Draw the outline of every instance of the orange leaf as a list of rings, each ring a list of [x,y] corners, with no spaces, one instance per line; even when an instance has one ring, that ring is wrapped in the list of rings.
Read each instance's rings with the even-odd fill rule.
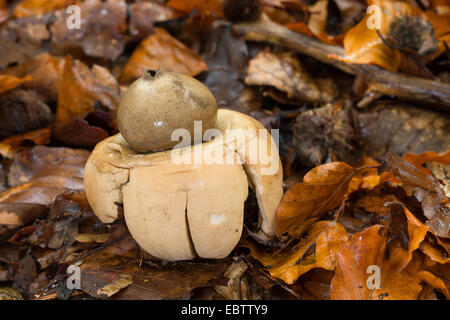
[[[380,184],[380,177],[378,174],[376,166],[381,165],[377,161],[371,158],[367,157],[363,157],[361,162],[360,167],[375,167],[373,168],[368,168],[363,170],[359,170],[353,177],[350,183],[348,193],[351,193],[360,189],[369,189],[374,187]]]
[[[398,272],[396,260],[392,261],[384,259],[385,255],[387,238],[385,233],[380,225],[376,225],[352,236],[349,242],[342,246],[335,254],[336,268],[335,276],[331,282],[330,293],[331,299],[348,300],[395,300],[399,299],[404,300],[410,300],[418,298],[424,282],[439,290],[448,297],[449,293],[443,281],[433,274],[426,270],[420,255],[415,255],[406,268]],[[371,277],[377,276],[368,267],[373,266],[380,271],[379,275],[380,279],[380,288],[375,288],[368,285],[373,284]]]
[[[372,21],[375,16],[367,13],[364,19],[346,33],[344,40],[345,55],[340,58],[334,56],[329,58],[336,58],[347,63],[362,64],[372,64],[377,65],[385,69],[396,72],[401,69],[403,61],[403,54],[399,51],[391,48],[384,44],[377,32],[377,28],[369,28],[368,26]],[[380,27],[379,31],[381,35],[386,36],[392,21],[399,16],[406,15],[426,19],[426,17],[420,9],[413,7],[406,2],[394,1],[368,0],[368,5],[375,5],[381,8],[380,20]]]
[[[5,21],[9,18],[9,10],[7,5],[6,0],[0,0],[0,23],[4,22]]]
[[[28,76],[21,78],[17,77],[8,75],[0,75],[0,94],[11,90],[14,89],[23,83],[32,80],[32,76]]]
[[[212,16],[223,17],[223,11],[222,6],[223,0],[192,0],[188,1],[184,0],[170,0],[167,4],[167,6],[184,13],[189,14],[195,10],[202,16]]]
[[[285,24],[285,27],[295,32],[303,34],[320,40],[325,43],[336,45],[342,45],[343,39],[344,39],[344,35],[335,36],[331,36],[323,32],[321,33],[316,34],[311,31],[306,23],[302,22],[295,22],[293,23],[289,23]]]
[[[130,59],[124,67],[119,78],[120,83],[125,83],[133,81],[142,76],[147,69],[156,69],[160,67],[166,71],[176,72],[194,76],[207,69],[207,66],[200,56],[188,48],[182,43],[170,35],[168,32],[161,28],[155,28],[155,33],[144,39],[132,55]]]
[[[366,281],[368,277],[366,271],[368,267],[372,265],[381,266],[383,261],[384,254],[386,247],[386,238],[380,234],[381,229],[381,225],[376,225],[352,236],[348,243],[342,246],[339,251],[335,254],[336,266],[336,271],[335,276],[332,281],[330,291],[331,299],[357,300],[368,299],[371,293],[371,289],[367,288]]]
[[[278,219],[278,226],[277,234],[279,235],[287,231],[291,231],[298,226],[307,227],[308,223],[304,223],[309,220],[309,223],[318,219],[324,213],[335,208],[341,204],[347,192],[348,186],[353,175],[356,171],[356,169],[342,162],[334,162],[319,166],[313,169],[306,174],[303,179],[303,183],[292,186],[286,193],[283,198],[277,211]]]
[[[424,14],[426,14],[434,28],[435,34],[436,39],[439,41],[438,45],[438,49],[434,56],[435,58],[441,54],[446,51],[445,42],[450,46],[450,25],[449,21],[450,17],[450,12],[446,15],[437,15],[433,10],[429,10]]]
[[[48,128],[41,129],[26,133],[9,137],[0,142],[0,155],[8,159],[12,159],[19,149],[22,144],[26,141],[31,141],[37,145],[44,145],[50,143],[51,134],[51,130],[52,129]]]
[[[80,2],[76,0],[24,0],[18,4],[15,8],[13,12],[13,16],[17,18],[22,18],[28,16],[41,14],[49,12],[56,10],[63,9],[71,5]]]

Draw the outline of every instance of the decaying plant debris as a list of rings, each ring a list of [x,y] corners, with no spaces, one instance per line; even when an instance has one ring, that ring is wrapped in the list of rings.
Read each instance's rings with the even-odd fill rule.
[[[450,299],[450,22],[450,3],[445,0],[316,0],[247,0],[147,0],[143,1],[101,0],[0,0],[0,299],[376,299]],[[284,194],[277,211],[277,239],[269,243],[258,240],[258,197],[250,188],[245,203],[244,232],[236,248],[226,257],[218,260],[198,259],[176,263],[158,260],[145,253],[132,238],[124,222],[121,202],[111,204],[119,219],[109,224],[99,221],[86,198],[83,180],[85,163],[97,143],[118,133],[116,112],[123,92],[148,69],[158,69],[194,76],[213,91],[218,107],[242,112],[260,121],[267,129],[280,129],[279,151],[284,171]],[[382,17],[382,29],[367,29],[369,5],[380,6],[390,17]],[[66,28],[66,6],[79,5],[83,18],[80,30]],[[72,289],[67,286],[69,265],[79,267],[82,287]],[[381,286],[368,288],[369,267],[379,266]],[[117,177],[118,184],[128,177]]]

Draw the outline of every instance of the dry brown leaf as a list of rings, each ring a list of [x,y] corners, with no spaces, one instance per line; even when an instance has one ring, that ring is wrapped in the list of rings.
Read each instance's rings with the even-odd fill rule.
[[[21,145],[25,142],[30,142],[30,141],[36,145],[45,145],[50,143],[51,137],[51,128],[44,128],[38,130],[19,135],[16,135],[0,141],[0,155],[7,159],[12,159],[16,153],[20,150]]]
[[[223,0],[193,0],[189,1],[181,0],[171,0],[167,2],[167,6],[181,12],[185,14],[190,14],[195,12],[200,19],[199,24],[200,27],[207,27],[211,25],[213,21],[217,18],[221,18],[224,16],[222,6]]]
[[[139,266],[139,260],[126,258],[107,254],[97,253],[86,258],[81,265],[82,290],[95,298],[101,298],[97,293],[98,289],[112,282],[121,274],[130,275],[133,281],[129,286],[114,295],[114,299],[137,300],[176,299],[184,299],[188,298],[192,290],[199,287],[207,286],[208,281],[219,278],[231,263],[228,259],[216,260],[218,261],[196,263],[190,262],[183,262],[161,268],[152,267],[147,264]]]
[[[119,277],[111,283],[106,285],[99,289],[98,288],[97,295],[100,296],[105,296],[110,297],[117,293],[122,289],[123,289],[127,287],[131,284],[133,283],[132,278],[132,276],[128,274],[119,274]]]
[[[317,103],[332,102],[336,97],[336,90],[335,85],[332,79],[314,79],[305,71],[301,63],[293,52],[282,52],[276,53],[268,49],[260,52],[254,59],[250,60],[245,81],[246,85],[272,86],[287,94],[288,99]]]
[[[450,202],[442,190],[439,182],[432,176],[427,176],[416,167],[407,161],[393,154],[389,156],[388,162],[396,178],[400,180],[408,195],[413,195],[421,204],[424,215],[428,219],[426,224],[435,235],[445,238],[450,238]]]
[[[344,40],[345,55],[342,58],[331,56],[331,58],[337,58],[347,63],[364,64],[373,64],[394,72],[401,71],[410,74],[422,76],[427,75],[418,61],[420,57],[412,58],[412,56],[385,44],[383,40],[387,38],[391,24],[397,17],[407,16],[415,18],[426,23],[428,19],[424,13],[419,9],[401,1],[391,1],[369,0],[367,5],[374,5],[381,9],[380,13],[380,29],[373,27],[367,27],[374,22],[375,15],[368,13],[360,23],[346,33]],[[429,57],[425,55],[422,60],[425,63]],[[379,36],[379,32],[382,35],[383,39]]]
[[[75,240],[79,242],[84,242],[91,243],[89,242],[98,243],[103,243],[107,241],[111,235],[108,233],[104,234],[78,234],[75,236]]]
[[[12,15],[16,18],[21,18],[33,15],[36,15],[45,13],[50,12],[55,10],[64,9],[69,6],[80,2],[77,0],[22,0],[15,8]]]
[[[95,0],[85,0],[80,6],[82,16],[80,28],[67,29],[67,18],[64,14],[58,16],[56,20],[49,28],[52,35],[51,40],[51,48],[53,53],[59,55],[70,54],[74,55],[81,50],[86,56],[106,59],[114,61],[120,56],[129,37],[127,34],[128,27],[127,22],[127,6],[124,0],[109,0],[105,1]]]
[[[31,80],[24,83],[23,87],[33,89],[38,91],[46,97],[48,101],[56,101],[58,96],[58,90],[59,82],[64,66],[64,59],[60,57],[54,57],[46,53],[40,55],[24,62],[16,66],[11,67],[4,70],[2,73],[18,77],[24,77],[30,74]]]
[[[9,18],[9,11],[8,6],[6,0],[0,0],[0,23],[4,22],[5,21]]]
[[[450,151],[450,118],[447,114],[421,108],[409,103],[388,102],[378,104],[376,108],[370,110],[365,112],[358,113],[357,117],[358,129],[363,145],[363,154],[371,157],[379,161],[384,160],[388,152],[403,155],[407,153],[413,153],[420,154],[430,150],[440,153]]]
[[[154,2],[146,2],[142,1],[140,2],[132,3],[130,6],[130,16],[129,31],[132,36],[142,38],[148,36],[154,32],[154,22],[165,21],[178,18],[180,16],[174,10],[168,7],[158,3]]]
[[[160,68],[166,71],[182,73],[187,75],[194,76],[206,70],[207,66],[200,56],[188,48],[182,43],[170,35],[168,32],[161,28],[155,28],[155,33],[143,40],[139,46],[133,53],[130,59],[124,67],[118,81],[122,83],[128,83],[133,81],[142,76],[147,69],[156,69]]]
[[[69,190],[84,190],[83,179],[84,165],[90,153],[84,150],[75,150],[67,148],[50,148],[42,146],[37,146],[30,149],[17,153],[9,174],[8,180],[13,187],[0,193],[0,203],[27,203],[44,205],[48,205],[52,204],[58,195],[64,191]]]
[[[449,23],[450,11],[446,12],[446,15],[437,14],[431,10],[427,10],[426,14],[434,28],[435,34],[436,39],[439,41],[438,45],[438,49],[435,54],[435,58],[441,54],[447,50],[447,49],[444,43],[450,44],[450,25]]]
[[[284,196],[277,210],[278,219],[277,234],[279,235],[287,231],[291,232],[302,225],[301,230],[307,225],[319,219],[324,213],[337,207],[342,203],[347,192],[348,187],[352,177],[355,173],[356,169],[342,162],[334,162],[319,166],[313,169],[306,174],[303,179],[303,183],[295,185],[288,190]]]
[[[5,75],[0,75],[0,94],[11,90],[16,88],[20,85],[24,83],[32,80],[32,77],[28,75],[22,78],[16,77],[17,76]]]

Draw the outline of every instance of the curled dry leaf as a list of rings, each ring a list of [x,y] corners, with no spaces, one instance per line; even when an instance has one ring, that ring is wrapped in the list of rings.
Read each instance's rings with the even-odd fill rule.
[[[24,83],[32,80],[32,77],[28,75],[22,78],[16,77],[17,76],[5,75],[0,75],[0,94],[1,94],[16,88],[22,84]]]
[[[9,13],[8,4],[7,6],[6,0],[0,0],[0,24],[8,19],[10,14]]]
[[[450,118],[447,114],[438,112],[431,110],[426,110],[407,103],[396,103],[389,102],[381,104],[367,112],[362,112],[357,114],[358,129],[363,145],[363,154],[372,157],[377,160],[383,160],[388,152],[390,152],[400,155],[408,153],[413,153],[420,154],[431,150],[440,153],[450,151]]]
[[[314,79],[305,71],[299,60],[293,52],[280,52],[276,53],[267,49],[260,52],[254,59],[250,60],[245,81],[246,85],[272,86],[286,93],[288,99],[317,103],[332,102],[336,97],[336,88],[332,79]]]
[[[336,268],[335,276],[332,281],[330,290],[331,294],[331,299],[346,300],[381,300],[385,299],[394,300],[410,300],[417,299],[422,290],[424,281],[448,297],[449,293],[443,281],[425,268],[422,260],[418,254],[411,261],[406,267],[400,270],[396,270],[396,263],[391,263],[390,260],[385,261],[385,256],[387,245],[387,236],[380,225],[376,225],[352,236],[348,243],[342,246],[335,254]],[[367,272],[369,266],[376,266],[380,268],[380,288],[372,288],[372,280]]]
[[[54,116],[49,106],[42,102],[43,98],[33,90],[24,90],[19,88],[0,95],[0,139],[2,139],[15,135],[24,133],[46,127],[53,121]]]
[[[262,251],[250,243],[242,245],[250,248],[252,255],[265,266],[270,275],[282,280],[288,284],[293,284],[302,275],[313,269],[319,268],[332,271],[334,270],[334,253],[347,241],[348,237],[346,230],[341,224],[330,221],[321,221],[314,224],[308,232],[307,236],[296,245],[291,248],[283,250],[283,252],[275,254],[266,251]]]
[[[313,169],[306,174],[303,179],[303,183],[292,186],[285,194],[278,208],[277,213],[278,224],[277,225],[277,234],[279,235],[285,232],[301,234],[303,230],[319,219],[324,213],[337,207],[342,203],[347,192],[351,179],[355,173],[356,169],[342,162],[334,162],[319,166]]]
[[[38,129],[38,130],[19,135],[16,135],[0,141],[0,155],[4,158],[8,159],[12,159],[16,153],[20,150],[20,148],[24,142],[31,142],[36,145],[45,145],[50,143],[51,137],[51,129],[49,128]]]
[[[140,2],[132,3],[130,6],[130,16],[129,31],[132,36],[142,38],[147,36],[153,33],[155,29],[153,24],[156,22],[165,21],[178,18],[180,16],[174,10],[168,7],[158,3],[154,2],[146,2],[142,1]]]
[[[344,44],[345,52],[344,56],[338,59],[348,63],[363,64],[373,64],[394,72],[401,71],[409,74],[420,75],[426,75],[422,69],[423,68],[418,61],[426,62],[430,54],[434,54],[437,47],[435,49],[436,40],[432,31],[431,24],[429,34],[418,34],[420,28],[417,26],[408,28],[411,34],[400,36],[402,40],[407,41],[418,47],[413,48],[405,47],[397,43],[387,45],[385,41],[393,41],[387,39],[394,31],[394,25],[398,25],[402,19],[419,24],[424,25],[429,24],[429,20],[425,14],[418,8],[412,6],[406,2],[394,1],[368,0],[368,6],[374,5],[381,9],[375,13],[367,13],[364,19],[346,33],[344,40]],[[416,59],[409,54],[404,53],[407,51],[414,52]]]
[[[206,70],[207,66],[200,56],[188,48],[182,43],[170,35],[168,32],[161,28],[155,28],[155,33],[144,39],[138,47],[133,53],[130,59],[124,67],[118,81],[122,83],[128,83],[133,81],[140,77],[149,69],[156,69],[161,68],[166,71],[181,73],[194,76]]]
[[[13,15],[16,18],[21,18],[33,15],[36,15],[45,13],[50,12],[55,10],[64,9],[68,6],[79,3],[79,0],[23,0],[14,8]]]
[[[391,154],[388,160],[388,163],[392,169],[394,174],[402,183],[408,195],[413,195],[421,204],[423,212],[427,220],[426,225],[430,227],[430,230],[440,237],[446,238],[450,238],[450,204],[449,200],[442,190],[439,182],[431,175],[427,176],[421,172],[418,168],[398,156]]]

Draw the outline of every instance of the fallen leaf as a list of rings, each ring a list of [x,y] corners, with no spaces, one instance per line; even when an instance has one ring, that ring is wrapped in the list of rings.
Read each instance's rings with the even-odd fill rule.
[[[439,183],[434,177],[424,175],[420,170],[410,163],[396,155],[391,154],[388,160],[388,162],[396,178],[401,181],[408,195],[413,195],[421,204],[423,212],[427,220],[426,225],[430,227],[431,231],[437,235],[444,238],[450,238],[450,204],[448,199],[443,192]]]
[[[10,67],[3,71],[4,74],[20,77],[25,77],[29,75],[31,76],[31,80],[24,83],[23,87],[35,90],[44,95],[48,101],[56,101],[58,96],[59,79],[60,79],[64,65],[64,59],[60,57],[54,57],[44,52],[43,54],[39,55],[16,66]]]
[[[304,69],[299,60],[294,53],[290,51],[275,53],[267,49],[260,52],[254,59],[250,60],[245,81],[246,85],[272,86],[286,93],[288,99],[318,103],[332,102],[336,97],[336,90],[335,85],[331,79],[313,79]]]
[[[122,83],[128,83],[133,81],[142,76],[147,69],[156,69],[160,68],[166,71],[182,73],[187,75],[194,76],[206,70],[207,66],[201,57],[188,48],[182,43],[170,35],[168,32],[161,28],[155,28],[155,33],[144,39],[138,47],[133,53],[130,59],[124,67],[118,81]]]
[[[356,165],[359,161],[355,141],[356,133],[352,123],[351,109],[349,105],[343,105],[340,103],[334,103],[300,113],[297,117],[293,126],[293,137],[292,142],[293,148],[296,154],[296,159],[306,166],[310,167],[322,164],[334,155],[337,160]]]
[[[23,298],[21,294],[16,290],[12,288],[4,287],[6,288],[0,288],[0,300],[23,300]]]
[[[38,130],[19,135],[16,135],[0,141],[0,154],[3,158],[8,159],[12,159],[17,152],[19,151],[21,146],[26,142],[31,142],[36,145],[45,145],[50,143],[51,133],[51,128],[45,128],[43,129],[38,129]]]
[[[32,90],[24,90],[18,88],[0,95],[0,139],[4,139],[11,136],[25,133],[49,126],[53,120],[54,116],[49,106],[43,102],[43,98],[39,94]]]
[[[202,52],[202,57],[208,66],[208,70],[198,77],[212,92],[216,99],[218,107],[226,108],[230,108],[241,112],[248,113],[252,110],[261,108],[259,102],[255,102],[254,94],[250,89],[246,87],[243,81],[248,62],[248,49],[245,40],[234,33],[230,25],[213,25],[211,30],[206,38]]]
[[[441,291],[448,296],[448,291],[442,281],[442,280],[425,270],[422,262],[420,258],[414,258],[405,268],[398,270],[396,261],[385,260],[385,253],[387,246],[387,236],[380,225],[375,225],[360,233],[353,235],[349,242],[341,247],[335,254],[336,264],[336,272],[331,284],[331,299],[346,300],[410,300],[417,299],[421,293],[424,282]],[[373,283],[371,276],[375,274],[367,268],[371,266],[379,267],[380,273],[380,288],[372,288]]]
[[[301,231],[307,225],[319,219],[324,213],[337,207],[342,203],[347,192],[348,187],[352,177],[356,173],[356,169],[342,162],[334,162],[319,166],[313,169],[306,174],[303,179],[303,183],[294,185],[285,194],[277,210],[278,221],[277,230],[277,234],[279,235],[285,232],[292,232],[297,228],[301,226]]]
[[[30,59],[40,54],[46,50],[46,44],[50,39],[51,35],[49,32],[48,28],[57,14],[52,12],[47,14],[25,17],[25,18],[9,20],[3,23],[0,29],[0,67],[5,68],[13,64],[21,63],[26,60]]]
[[[104,2],[97,0],[86,0],[80,6],[82,16],[80,28],[67,29],[67,17],[61,14],[51,26],[50,30],[52,34],[51,42],[52,46],[52,52],[57,55],[72,54],[80,49],[86,55],[92,57],[108,59],[114,61],[118,58],[123,51],[127,40],[127,8],[124,0],[108,0]]]
[[[108,297],[112,296],[121,290],[127,287],[131,284],[133,283],[132,278],[132,276],[128,274],[119,274],[119,278],[111,283],[106,285],[99,289],[98,288],[97,294],[98,296],[102,296],[104,295]]]
[[[215,19],[223,17],[223,11],[222,6],[223,0],[194,0],[190,1],[178,0],[168,0],[167,6],[183,13],[188,14],[194,13],[199,16],[200,20],[199,27],[206,27],[210,26]]]
[[[110,235],[111,234],[78,234],[75,236],[75,240],[79,242],[85,242],[102,243],[106,242],[109,239]]]
[[[118,83],[106,68],[95,65],[91,69],[80,61],[74,60],[69,56],[67,56],[61,81],[59,87],[59,96],[54,128],[53,134],[58,140],[69,142],[70,145],[79,146],[85,146],[94,145],[105,138],[109,135],[107,131],[110,127],[116,127],[113,121],[120,98],[120,89]]]
[[[188,298],[192,290],[196,288],[206,286],[210,280],[219,278],[231,262],[226,259],[209,262],[196,263],[190,262],[183,262],[160,269],[145,264],[140,267],[137,260],[107,254],[97,253],[86,258],[81,265],[81,285],[83,291],[96,298],[102,298],[97,293],[98,289],[112,282],[120,274],[131,275],[133,282],[128,287],[122,290],[114,296],[115,299],[142,300],[169,299],[184,299]]]
[[[407,16],[427,24],[428,19],[424,13],[419,9],[410,5],[406,2],[396,1],[369,0],[367,5],[382,9],[377,13],[367,13],[362,21],[346,33],[344,40],[344,45],[345,53],[343,57],[338,57],[330,56],[330,58],[337,58],[342,61],[349,63],[360,64],[372,64],[377,65],[385,69],[396,72],[401,71],[410,74],[422,76],[426,75],[417,61],[420,59],[425,62],[429,52],[424,53],[424,58],[418,54],[422,48],[417,48],[417,58],[414,58],[409,54],[385,44],[384,39],[388,38],[391,27],[394,21],[398,21],[399,18]],[[379,13],[380,22],[379,26],[374,26]],[[411,48],[401,48],[406,50]],[[425,39],[422,44],[425,45]]]
[[[38,219],[43,218],[48,214],[48,207],[44,205],[39,204],[19,203],[0,203],[0,235],[3,235],[7,232],[16,229],[34,222],[34,221]]]
[[[16,88],[22,84],[24,83],[32,80],[32,76],[27,76],[23,78],[7,75],[0,75],[0,94],[11,90]]]
[[[248,268],[248,264],[244,261],[241,260],[229,266],[229,268],[224,272],[223,276],[229,279],[227,285],[225,286],[220,285],[215,287],[215,290],[225,298],[229,300],[238,300],[242,299],[241,286],[241,281],[244,274]]]
[[[89,155],[88,151],[80,150],[75,150],[67,148],[50,148],[42,146],[37,146],[29,150],[19,152],[15,157],[15,162],[10,170],[9,179],[10,183],[15,186],[0,193],[0,203],[27,203],[45,205],[49,205],[53,203],[58,195],[64,191],[71,190],[84,190],[83,177],[84,165]]]
[[[9,17],[9,11],[6,0],[0,0],[0,24],[7,20]]]
[[[14,8],[13,15],[14,17],[19,18],[27,17],[28,16],[41,14],[49,12],[56,10],[63,9],[71,5],[79,3],[79,1],[75,0],[23,0]]]
[[[338,223],[327,221],[321,221],[314,224],[308,232],[307,236],[292,248],[289,248],[287,252],[271,256],[271,254],[266,252],[259,252],[252,247],[252,255],[262,263],[267,269],[271,276],[275,277],[282,280],[289,285],[294,283],[299,277],[313,269],[318,268],[333,271],[335,267],[334,264],[334,252],[340,248],[347,240],[348,236],[344,227]]]
[[[180,16],[174,10],[168,7],[158,3],[154,2],[145,2],[141,1],[141,2],[132,3],[130,6],[130,16],[129,31],[131,35],[137,37],[142,38],[150,35],[155,31],[154,24],[156,22],[166,21],[178,18]]]
[[[450,11],[445,15],[436,14],[433,10],[427,10],[425,13],[427,16],[434,29],[436,39],[438,40],[438,49],[434,56],[437,57],[441,54],[447,50],[445,43],[450,43],[450,27],[448,21],[450,15]]]

